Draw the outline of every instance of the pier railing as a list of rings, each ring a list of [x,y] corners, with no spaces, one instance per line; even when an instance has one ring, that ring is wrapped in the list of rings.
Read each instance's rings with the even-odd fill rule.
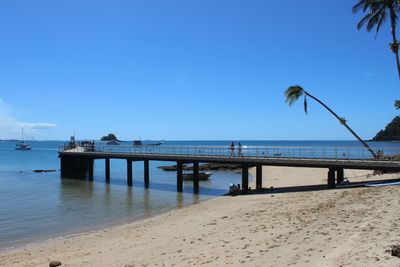
[[[392,161],[400,159],[400,147],[386,147],[378,148],[374,147],[375,152],[380,156],[376,160],[365,147],[337,147],[329,146],[325,147],[305,146],[243,146],[239,149],[237,146],[232,150],[227,146],[204,146],[182,145],[162,145],[158,146],[144,145],[111,145],[86,143],[82,145],[76,145],[66,144],[60,147],[59,152],[82,152],[89,153],[93,152],[100,153],[124,153],[141,155],[145,154],[158,155],[184,155],[202,157],[212,156],[227,157],[246,157],[269,158],[315,159],[359,160],[369,160]]]

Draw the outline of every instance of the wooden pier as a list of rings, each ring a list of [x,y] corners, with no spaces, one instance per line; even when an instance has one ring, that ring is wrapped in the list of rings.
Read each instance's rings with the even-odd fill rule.
[[[346,148],[330,147],[326,148],[306,147],[242,147],[241,156],[231,156],[228,147],[222,146],[160,146],[154,147],[114,145],[99,145],[83,146],[67,144],[59,149],[61,168],[61,178],[82,178],[87,177],[92,180],[95,160],[105,160],[105,182],[110,183],[110,159],[119,159],[126,160],[127,166],[127,186],[134,186],[132,162],[137,161],[143,161],[144,167],[144,184],[146,189],[150,187],[150,178],[149,161],[163,161],[176,162],[177,170],[177,192],[183,192],[183,164],[193,164],[193,190],[195,194],[199,193],[199,163],[208,163],[237,164],[242,170],[242,190],[247,191],[249,187],[249,167],[256,167],[256,189],[261,189],[263,183],[262,166],[278,166],[324,168],[328,169],[327,178],[327,184],[329,188],[334,188],[336,184],[341,184],[344,180],[344,169],[357,169],[391,171],[400,171],[400,162],[393,159],[395,155],[400,155],[400,148],[386,149],[384,159],[373,159],[364,148]]]

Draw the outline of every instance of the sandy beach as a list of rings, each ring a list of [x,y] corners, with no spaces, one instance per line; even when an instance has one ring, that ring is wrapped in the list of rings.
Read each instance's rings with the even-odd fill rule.
[[[307,191],[284,193],[253,194],[233,197],[229,196],[218,197],[189,207],[176,210],[144,220],[70,237],[56,239],[20,248],[14,251],[4,252],[0,255],[0,266],[47,266],[51,260],[60,260],[63,266],[212,266],[230,265],[259,266],[399,266],[400,259],[392,256],[387,251],[394,245],[400,243],[400,215],[398,208],[400,201],[400,186],[386,186],[371,188],[365,187],[342,189]],[[263,167],[264,187],[279,187],[326,184],[326,170],[319,169],[273,167]],[[397,177],[397,175],[387,175],[367,177],[370,172],[346,170],[345,175],[351,181],[384,179]]]

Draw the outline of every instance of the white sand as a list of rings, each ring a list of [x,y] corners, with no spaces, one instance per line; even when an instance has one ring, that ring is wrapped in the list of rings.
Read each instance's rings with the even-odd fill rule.
[[[271,266],[399,266],[400,260],[386,252],[393,244],[400,243],[400,213],[398,209],[400,202],[400,186],[388,186],[377,188],[363,188],[341,189],[306,192],[220,197],[192,206],[171,212],[145,220],[64,239],[52,240],[0,255],[0,266],[48,266],[49,260],[59,260],[66,266],[191,266],[195,265],[218,266],[224,265]],[[263,168],[266,185],[281,186],[326,183],[326,171],[319,170],[275,167],[277,168]],[[366,175],[364,171],[352,171],[345,174],[356,176]]]

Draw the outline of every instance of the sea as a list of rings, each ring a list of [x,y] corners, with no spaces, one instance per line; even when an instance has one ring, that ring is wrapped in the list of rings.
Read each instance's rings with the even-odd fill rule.
[[[43,240],[57,238],[147,218],[158,214],[192,205],[227,193],[230,183],[241,183],[241,175],[230,171],[214,171],[209,180],[200,182],[200,195],[193,194],[192,182],[184,181],[184,189],[182,193],[176,192],[176,172],[169,172],[161,170],[158,166],[175,164],[175,162],[166,162],[150,161],[150,188],[145,190],[143,180],[143,162],[133,162],[133,187],[128,187],[126,180],[126,160],[111,160],[111,180],[109,184],[105,183],[104,159],[95,162],[93,181],[61,178],[58,150],[65,142],[61,141],[29,141],[33,150],[27,151],[15,150],[16,141],[0,141],[0,252]],[[242,146],[317,147],[362,147],[357,141],[254,141],[238,140],[234,143],[241,142]],[[232,141],[165,141],[161,146],[229,146]],[[384,142],[368,142],[372,146],[381,149],[395,147],[400,149],[400,143]],[[56,172],[38,173],[32,171],[39,169],[50,169]]]

